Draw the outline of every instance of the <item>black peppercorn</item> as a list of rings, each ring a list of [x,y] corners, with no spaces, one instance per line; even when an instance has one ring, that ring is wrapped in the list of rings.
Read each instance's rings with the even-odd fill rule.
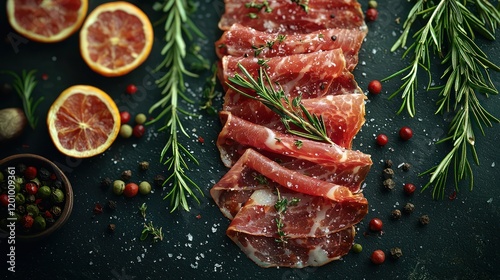
[[[108,204],[107,204],[109,209],[114,210],[117,208],[117,202],[113,200],[108,200]]]
[[[394,165],[393,164],[392,160],[389,159],[385,161],[385,166],[386,168],[390,168]]]
[[[411,167],[412,166],[408,163],[403,163],[402,168],[403,171],[409,171]]]
[[[122,172],[121,177],[124,181],[126,181],[130,179],[132,175],[132,171],[130,170],[126,170]]]
[[[107,228],[110,233],[114,233],[115,229],[116,229],[116,225],[111,223],[112,224],[109,224]]]
[[[383,185],[386,190],[393,190],[395,186],[395,184],[394,180],[393,180],[389,178],[390,179],[387,179],[383,181]]]
[[[161,187],[166,179],[164,175],[159,174],[154,177],[154,182],[156,186]]]
[[[419,221],[421,225],[425,225],[429,224],[430,220],[429,216],[427,215],[422,215],[419,219]]]
[[[149,168],[149,162],[145,161],[141,161],[139,164],[140,169],[143,170],[148,170]]]
[[[336,41],[337,40],[337,36],[336,35],[332,35],[331,38],[332,41]]]
[[[390,253],[392,257],[392,258],[397,259],[398,259],[403,256],[402,251],[400,248],[396,247],[390,249]]]
[[[399,209],[395,209],[391,211],[391,217],[394,219],[400,219],[402,214],[400,210]]]
[[[382,173],[383,173],[384,180],[385,179],[392,179],[394,176],[394,170],[391,168],[385,168]]]
[[[60,180],[56,180],[55,182],[54,180],[53,186],[54,188],[59,189],[63,189],[63,182]]]
[[[414,204],[410,203],[406,203],[406,204],[403,209],[404,209],[404,212],[409,214],[413,212],[415,208]]]
[[[333,18],[331,19],[335,18],[335,14],[330,14],[330,18]]]
[[[108,177],[101,179],[101,181],[100,186],[104,189],[105,189],[109,188],[112,184],[112,180]]]
[[[16,171],[20,174],[24,174],[25,171],[27,167],[26,165],[21,163],[22,164],[18,164],[16,168],[17,169]]]
[[[53,206],[50,211],[53,215],[58,217],[59,216],[61,215],[62,211],[62,209],[58,206]]]

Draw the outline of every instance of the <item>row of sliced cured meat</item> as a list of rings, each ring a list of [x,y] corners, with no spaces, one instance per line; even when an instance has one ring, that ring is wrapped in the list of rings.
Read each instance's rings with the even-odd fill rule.
[[[217,140],[222,162],[230,169],[211,189],[211,195],[223,214],[231,221],[226,233],[252,261],[263,267],[294,267],[319,266],[340,258],[349,252],[355,238],[355,226],[367,214],[368,202],[360,190],[373,162],[369,155],[352,149],[352,142],[365,120],[365,96],[358,86],[352,73],[358,61],[358,53],[367,31],[359,2],[352,0],[308,0],[308,10],[291,0],[255,1],[225,0],[225,11],[219,23],[224,35],[215,43],[217,55],[220,59],[218,76],[225,91],[224,103],[220,116],[223,126]],[[240,66],[244,66],[253,77],[257,77],[260,68],[264,67],[275,87],[283,90],[287,99],[300,97],[303,106],[311,113],[323,117],[329,138],[335,143],[330,144],[304,138],[288,133],[279,116],[258,100],[246,97],[227,86],[230,77],[240,73]],[[284,210],[277,207],[285,198],[289,202]],[[247,95],[256,95],[251,91],[242,89]]]

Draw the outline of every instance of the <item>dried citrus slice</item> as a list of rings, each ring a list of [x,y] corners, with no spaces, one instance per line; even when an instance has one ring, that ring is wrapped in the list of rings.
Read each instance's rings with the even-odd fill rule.
[[[55,145],[59,151],[66,155],[77,158],[84,158],[94,156],[103,153],[113,143],[117,136],[120,128],[120,116],[119,111],[115,103],[109,95],[96,87],[84,85],[75,85],[63,91],[50,107],[47,117],[47,122],[49,133]]]
[[[84,60],[93,71],[105,76],[119,76],[124,75],[135,69],[146,60],[150,53],[153,43],[153,29],[150,21],[146,14],[137,7],[131,3],[118,1],[103,4],[95,8],[87,17],[80,32],[80,51]]]
[[[13,29],[22,35],[30,39],[35,41],[48,43],[62,41],[78,30],[82,24],[87,12],[88,6],[88,0],[45,0],[41,1],[27,0],[7,0],[7,12],[9,21]]]

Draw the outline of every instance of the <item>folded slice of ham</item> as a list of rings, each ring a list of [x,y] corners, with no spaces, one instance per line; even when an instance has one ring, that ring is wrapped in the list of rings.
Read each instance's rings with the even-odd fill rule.
[[[341,48],[345,57],[346,63],[346,67],[350,72],[354,69],[358,62],[358,53],[360,49],[367,32],[367,30],[338,28],[324,29],[305,34],[292,34],[280,39],[279,38],[285,34],[263,32],[237,23],[232,25],[230,29],[224,32],[220,39],[215,44],[215,49],[218,56],[221,60],[225,55],[240,57],[249,57],[268,58],[277,56],[281,57],[296,54],[300,54],[331,50]]]
[[[359,3],[355,0],[331,1],[333,0],[308,0],[309,11],[306,12],[298,5],[289,0],[273,0],[268,1],[271,12],[264,9],[250,8],[245,5],[251,1],[245,0],[225,0],[225,11],[219,22],[219,29],[228,31],[235,22],[261,31],[270,32],[277,32],[290,34],[305,33],[313,32],[321,29],[338,28],[351,28],[366,29],[366,25],[364,21],[364,16]],[[261,3],[264,1],[253,1],[257,3]]]
[[[344,56],[341,48],[328,51],[323,51],[305,54],[299,54],[282,57],[272,57],[266,60],[264,67],[270,78],[273,83],[278,83],[277,89],[281,86],[288,97],[293,98],[300,95],[303,99],[332,95],[362,93],[352,73],[347,70]],[[253,78],[258,77],[259,70],[261,66],[258,58],[250,57],[246,58],[242,57],[224,56],[222,60],[222,72],[218,75],[226,91],[228,89],[227,84],[229,77],[233,77],[237,73],[241,74],[238,64],[243,65]],[[252,94],[251,90],[242,90],[247,93]]]
[[[361,152],[343,148],[335,144],[331,145],[326,143],[305,139],[294,135],[282,133],[244,120],[233,115],[229,112],[222,111],[220,114],[221,120],[224,125],[217,140],[217,144],[223,163],[230,168],[240,157],[247,148],[257,149],[291,169],[313,176],[317,176],[326,181],[343,185],[349,187],[354,193],[359,190],[372,164],[370,156]]]
[[[362,194],[353,194],[348,188],[309,177],[284,167],[272,160],[251,149],[247,149],[240,159],[230,170],[210,191],[213,198],[225,216],[233,220],[227,230],[227,235],[254,261],[262,267],[276,266],[299,267],[323,265],[348,253],[353,241],[354,233],[353,226],[367,214],[368,204]],[[296,198],[297,204],[289,205],[281,217],[285,227],[281,229],[286,235],[285,243],[280,242],[276,222],[279,217],[274,206],[278,198],[277,193],[279,189],[281,199],[285,198],[289,201]]]

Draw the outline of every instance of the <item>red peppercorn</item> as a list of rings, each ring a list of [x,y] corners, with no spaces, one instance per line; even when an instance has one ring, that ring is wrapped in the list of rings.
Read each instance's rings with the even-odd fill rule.
[[[385,255],[384,251],[380,250],[375,250],[371,255],[370,260],[371,258],[372,263],[377,264],[377,265],[381,264],[385,262]]]
[[[413,132],[411,128],[407,126],[404,126],[400,129],[399,134],[400,138],[405,141],[410,140],[413,136]]]
[[[203,144],[205,140],[204,139],[203,137],[199,136],[198,139],[199,143],[202,143]]]
[[[133,183],[128,183],[127,185],[126,183],[123,194],[127,197],[133,197],[137,194],[139,190],[139,186],[137,184]]]
[[[26,192],[31,195],[35,195],[37,193],[38,189],[38,185],[36,183],[32,182],[28,182],[27,184],[26,182],[25,188]]]
[[[48,74],[45,73],[41,75],[42,80],[48,80],[49,77]]]
[[[131,114],[127,111],[124,111],[120,112],[120,114],[121,124],[125,124],[129,122],[131,118]]]
[[[131,95],[136,93],[137,91],[137,87],[133,84],[129,84],[126,89],[126,92]]]
[[[388,142],[388,138],[387,135],[383,134],[378,134],[380,135],[377,135],[376,139],[376,143],[381,146],[385,146]]]
[[[416,186],[414,184],[410,183],[406,183],[403,188],[405,193],[408,195],[412,195],[415,191],[416,190]]]
[[[27,180],[32,180],[36,178],[37,174],[37,170],[36,168],[32,166],[29,166],[25,169],[24,176]]]
[[[6,207],[10,204],[9,202],[9,198],[7,194],[6,193],[2,193],[0,196],[0,204],[5,207]]]
[[[21,221],[21,225],[22,224],[24,228],[28,229],[32,227],[34,222],[34,220],[32,216],[30,215],[27,215],[23,216],[23,217]]]
[[[144,135],[145,131],[145,126],[141,124],[138,124],[134,126],[133,131],[133,135],[138,138],[142,137]]]
[[[366,14],[366,20],[369,21],[374,21],[376,20],[378,16],[378,12],[377,9],[373,8],[368,8],[366,11],[365,16]]]
[[[382,85],[380,81],[376,80],[372,80],[368,85],[368,89],[369,93],[376,95],[380,93],[382,90]]]
[[[378,218],[374,218],[370,220],[369,225],[369,229],[372,231],[381,231],[383,227],[383,223],[381,219]]]

